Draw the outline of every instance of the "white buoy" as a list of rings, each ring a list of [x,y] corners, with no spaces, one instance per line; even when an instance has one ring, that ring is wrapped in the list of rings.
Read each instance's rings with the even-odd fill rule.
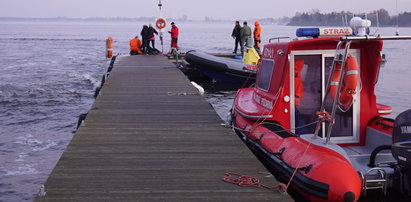
[[[198,83],[192,82],[191,83],[192,85],[197,88],[201,96],[202,95],[203,97],[204,93],[204,88],[197,84]]]
[[[43,184],[40,188],[38,195],[39,197],[43,197],[46,196],[45,186]]]

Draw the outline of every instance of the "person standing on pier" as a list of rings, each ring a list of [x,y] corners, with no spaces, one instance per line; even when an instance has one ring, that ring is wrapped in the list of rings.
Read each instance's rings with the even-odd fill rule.
[[[251,29],[247,24],[246,20],[244,23],[243,21],[243,28],[241,30],[241,37],[243,45],[242,49],[244,49],[244,45],[248,47],[252,47],[251,33],[252,35]]]
[[[146,54],[147,54],[148,48],[148,26],[146,25],[144,25],[141,32],[142,40],[142,46],[141,48],[143,53]]]
[[[172,26],[171,31],[168,32],[171,34],[171,47],[173,50],[173,48],[177,50],[178,50],[178,40],[179,30],[177,26],[176,26],[174,22],[172,22],[171,25]]]
[[[242,29],[240,25],[239,21],[236,21],[235,23],[235,27],[234,27],[232,32],[232,36],[235,40],[235,47],[233,53],[235,54],[237,53],[238,45],[240,45],[241,53],[243,53],[243,48],[242,48],[243,46],[241,38],[241,29]]]
[[[158,32],[153,28],[151,24],[149,24],[148,31],[148,40],[149,42],[147,46],[148,46],[150,50],[149,52],[152,52],[156,50],[155,47],[155,35],[158,35]],[[150,43],[151,41],[151,46],[153,47],[150,47]]]
[[[140,48],[142,44],[142,43],[138,37],[137,35],[135,38],[131,39],[129,45],[130,43],[130,55],[133,55],[142,54],[142,52]]]
[[[261,36],[260,38],[261,30],[260,23],[257,21],[255,21],[255,28],[253,33],[254,39],[254,47],[259,53],[260,51]]]

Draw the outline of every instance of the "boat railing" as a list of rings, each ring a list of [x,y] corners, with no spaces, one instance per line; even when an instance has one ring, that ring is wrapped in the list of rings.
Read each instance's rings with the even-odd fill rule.
[[[385,197],[387,190],[387,175],[385,170],[381,168],[377,167],[376,167],[369,169],[366,173],[363,178],[363,184],[362,193],[365,198],[367,190],[378,189],[380,189],[383,193]]]
[[[280,42],[281,39],[290,39],[290,37],[273,37],[275,38],[270,38],[269,41],[270,44],[272,40],[277,40],[277,42]]]
[[[369,36],[365,35],[367,36],[346,36],[340,37],[340,41],[354,41],[371,40],[411,40],[411,36],[379,36],[381,35],[373,36]]]

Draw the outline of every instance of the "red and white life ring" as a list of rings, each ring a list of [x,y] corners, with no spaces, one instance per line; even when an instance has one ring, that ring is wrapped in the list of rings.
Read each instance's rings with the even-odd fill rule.
[[[166,27],[166,20],[163,18],[158,18],[155,23],[155,24],[158,29],[162,29]]]
[[[341,90],[339,93],[339,103],[338,103],[341,109],[345,111],[349,109],[351,106],[353,98],[353,95],[357,93],[356,91],[358,80],[359,73],[356,59],[350,54],[349,54],[347,58],[344,70],[344,77],[342,83]],[[337,64],[336,68],[333,75],[332,76],[330,87],[330,95],[333,100],[334,98],[338,87],[339,81],[339,77],[341,68],[341,64]]]

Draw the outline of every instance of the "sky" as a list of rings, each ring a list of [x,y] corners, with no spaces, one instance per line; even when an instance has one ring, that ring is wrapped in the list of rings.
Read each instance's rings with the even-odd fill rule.
[[[369,12],[383,8],[387,10],[390,15],[394,15],[398,12],[411,12],[411,0],[286,0],[282,1],[274,0],[253,0],[249,1],[241,0],[162,0],[163,7],[162,12],[162,17],[171,18],[179,18],[185,15],[190,19],[199,20],[203,19],[207,16],[216,19],[246,19],[271,17],[276,18],[287,16],[292,17],[298,12],[309,12],[316,8],[323,13],[335,11],[351,11],[355,13],[360,13]],[[0,0],[0,17],[71,17],[76,18],[99,17],[125,17],[129,18],[142,17],[159,17],[158,0]],[[399,6],[396,10],[396,2]]]

